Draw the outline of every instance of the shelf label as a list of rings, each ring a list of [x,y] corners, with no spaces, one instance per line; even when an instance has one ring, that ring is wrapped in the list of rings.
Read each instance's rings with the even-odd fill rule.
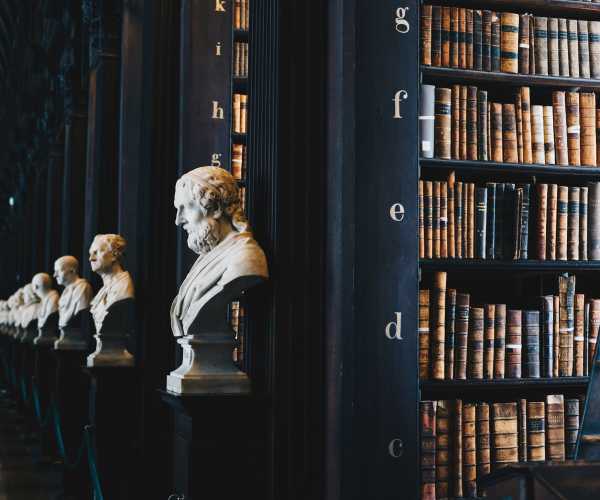
[[[409,7],[400,7],[396,9],[395,27],[396,31],[402,34],[407,34],[410,30],[410,25],[406,18],[407,11],[409,10]]]
[[[388,339],[393,340],[403,340],[401,335],[402,313],[400,312],[395,313],[396,317],[395,320],[387,324],[385,328],[385,334]]]
[[[222,46],[222,44],[221,42],[217,42],[216,47],[216,54],[217,56],[221,56],[222,54],[221,50]]]
[[[393,99],[394,105],[394,118],[397,119],[402,119],[400,105],[401,101],[405,100],[408,98],[408,94],[406,90],[400,90],[398,91],[397,91]]]
[[[402,222],[404,218],[405,212],[404,206],[400,203],[394,203],[390,208],[390,215],[391,219],[397,222]]]
[[[211,157],[211,166],[217,167],[221,167],[222,164],[221,161],[222,154],[220,153],[213,153]]]
[[[212,118],[215,119],[223,120],[224,118],[224,112],[223,107],[219,106],[219,105],[218,101],[212,101],[213,105],[213,111]]]
[[[403,442],[401,439],[397,438],[391,440],[388,446],[388,451],[389,455],[393,458],[400,458],[403,454],[404,453]]]
[[[215,0],[215,12],[226,12],[225,6],[226,0]]]

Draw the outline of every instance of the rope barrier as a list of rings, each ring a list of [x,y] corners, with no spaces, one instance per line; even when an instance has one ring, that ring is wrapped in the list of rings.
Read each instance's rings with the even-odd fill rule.
[[[93,426],[89,425],[85,425],[85,437],[88,453],[88,462],[95,500],[104,500],[99,477],[96,456],[95,444],[93,439],[92,432]]]
[[[35,383],[33,378],[32,381],[32,395],[36,417],[41,430],[46,429],[50,422],[52,416],[52,411],[48,411],[44,420],[42,417],[41,406],[39,398],[39,394],[37,389],[37,385]]]
[[[73,462],[69,461],[67,452],[65,446],[62,431],[60,412],[54,400],[51,407],[54,418],[54,423],[55,437],[59,453],[65,466],[69,469],[73,469],[77,468],[81,461],[86,445],[85,437],[84,436],[76,454]]]

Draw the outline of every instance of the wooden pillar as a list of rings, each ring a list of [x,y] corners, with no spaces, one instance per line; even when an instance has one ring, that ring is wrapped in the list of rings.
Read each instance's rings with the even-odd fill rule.
[[[64,144],[52,144],[49,158],[46,185],[45,235],[44,236],[44,264],[41,271],[52,275],[54,262],[60,255],[60,240],[61,228],[62,206],[62,195],[64,163]]]

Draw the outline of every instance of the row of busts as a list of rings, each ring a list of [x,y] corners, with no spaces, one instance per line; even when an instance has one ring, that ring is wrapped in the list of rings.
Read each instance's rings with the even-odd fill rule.
[[[126,247],[125,238],[115,234],[103,234],[95,237],[89,251],[91,269],[102,277],[103,285],[95,296],[89,282],[79,276],[79,262],[74,256],[64,256],[56,260],[54,267],[54,277],[58,285],[64,287],[61,295],[54,289],[51,276],[46,273],[39,273],[33,276],[32,281],[18,290],[6,300],[0,301],[0,333],[9,335],[24,343],[52,347],[57,350],[85,350],[89,348],[91,331],[89,319],[91,315],[96,333],[96,349],[87,359],[87,366],[110,365],[129,366],[133,364],[134,358],[126,349],[127,336],[130,332],[133,312],[134,287],[130,274],[122,268],[121,259]]]

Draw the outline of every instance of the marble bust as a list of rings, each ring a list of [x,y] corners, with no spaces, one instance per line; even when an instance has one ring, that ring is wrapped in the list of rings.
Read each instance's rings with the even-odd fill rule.
[[[9,299],[10,312],[9,315],[9,321],[11,329],[11,335],[16,338],[20,335],[21,315],[23,307],[24,302],[24,298],[23,288],[19,288]]]
[[[97,342],[96,351],[89,356],[87,362],[89,366],[107,365],[120,366],[132,366],[134,361],[133,357],[126,349],[126,337],[131,327],[133,300],[135,295],[133,281],[129,273],[123,269],[121,260],[126,248],[126,240],[118,234],[103,234],[95,236],[89,251],[89,259],[92,270],[101,276],[103,285],[91,302],[91,311],[96,331],[96,338]]]
[[[23,287],[22,296],[23,301],[18,316],[20,322],[21,334],[18,338],[24,342],[33,340],[37,334],[37,323],[40,307],[40,301],[38,297],[34,292],[33,285],[30,283]]]
[[[230,173],[218,167],[199,167],[183,175],[176,183],[174,204],[177,211],[175,223],[186,231],[188,246],[198,257],[182,284],[172,304],[170,313],[172,332],[184,350],[184,363],[167,377],[167,390],[179,393],[245,393],[250,391],[249,379],[232,363],[233,335],[227,320],[227,308],[231,301],[239,297],[243,292],[268,278],[268,268],[264,252],[254,239],[242,207],[238,185]]]
[[[35,294],[40,300],[40,305],[38,313],[38,334],[34,341],[34,345],[48,345],[53,344],[57,337],[58,319],[58,311],[59,293],[52,288],[52,278],[47,273],[37,273],[32,280],[32,284]]]

